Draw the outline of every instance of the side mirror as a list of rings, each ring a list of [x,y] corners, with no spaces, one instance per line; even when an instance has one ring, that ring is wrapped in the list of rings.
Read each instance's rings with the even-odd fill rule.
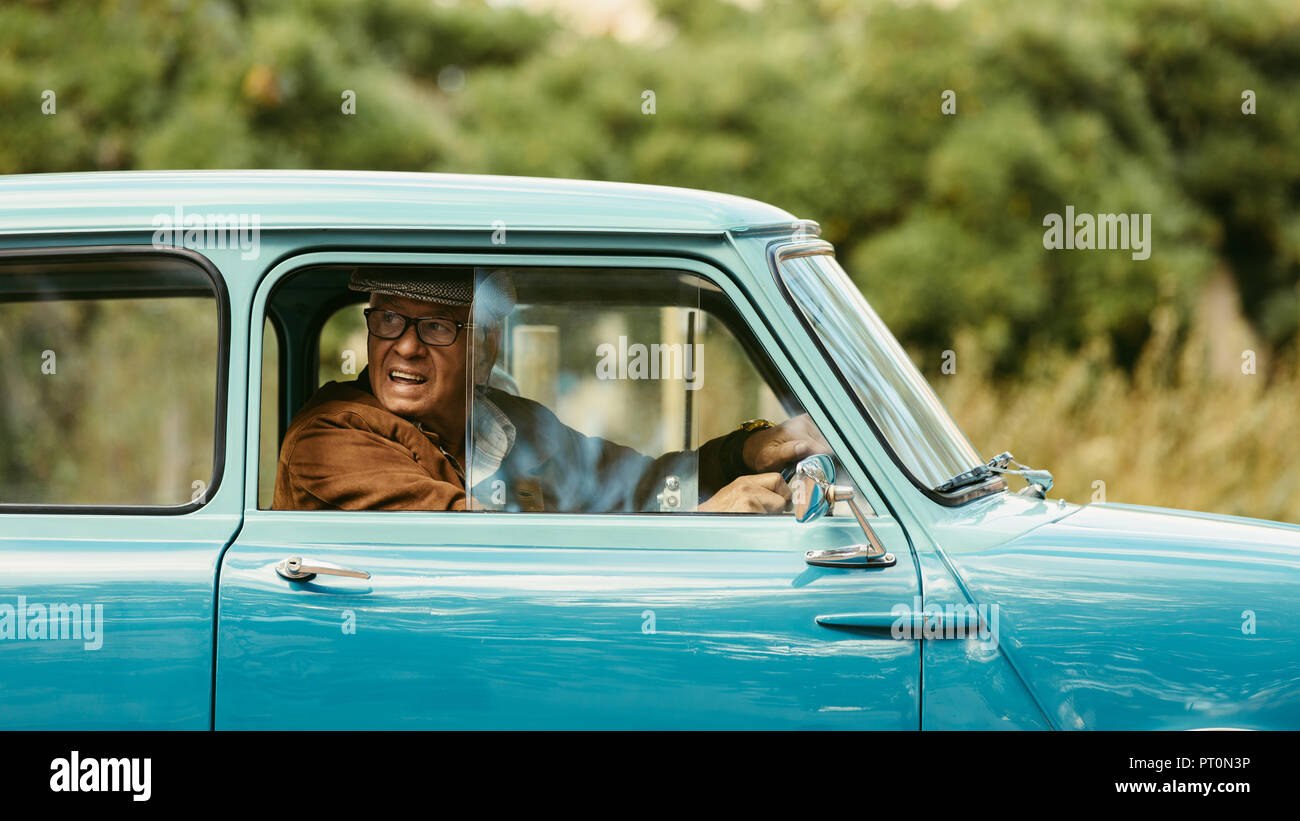
[[[802,459],[796,466],[793,499],[795,520],[801,523],[814,521],[830,511],[832,503],[830,492],[835,475],[833,460],[826,454],[819,454]]]
[[[847,501],[867,540],[867,544],[820,550],[807,551],[804,556],[808,565],[841,568],[866,567],[887,567],[896,564],[896,557],[885,550],[854,500],[854,488],[834,485],[835,471],[833,460],[829,454],[819,454],[802,459],[795,467],[793,500],[795,520],[801,523],[814,521],[830,513],[835,502]]]

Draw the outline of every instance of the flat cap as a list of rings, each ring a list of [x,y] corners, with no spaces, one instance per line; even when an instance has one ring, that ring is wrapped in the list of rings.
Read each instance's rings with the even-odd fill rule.
[[[415,268],[371,269],[364,274],[360,268],[353,270],[348,286],[351,290],[395,296],[453,306],[469,306],[475,303],[475,313],[481,316],[504,318],[513,310],[515,303],[515,289],[505,269],[477,268],[470,276],[462,269]]]

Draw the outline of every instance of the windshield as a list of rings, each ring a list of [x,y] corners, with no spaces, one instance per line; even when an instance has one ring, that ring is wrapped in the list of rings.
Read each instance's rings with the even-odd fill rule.
[[[831,358],[831,364],[850,385],[895,454],[917,481],[932,489],[983,462],[889,330],[826,248],[809,253],[784,256],[778,265],[786,287]]]

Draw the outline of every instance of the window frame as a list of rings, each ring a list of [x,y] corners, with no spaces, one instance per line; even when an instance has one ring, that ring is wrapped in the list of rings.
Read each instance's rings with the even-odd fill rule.
[[[522,268],[630,268],[671,271],[694,275],[715,286],[729,303],[738,321],[762,351],[750,351],[737,334],[737,341],[750,357],[760,353],[770,361],[770,370],[755,367],[762,379],[779,374],[791,395],[813,419],[870,509],[897,520],[878,480],[872,476],[820,396],[815,391],[787,349],[790,340],[784,340],[733,273],[719,260],[661,252],[632,251],[621,255],[616,248],[594,252],[568,248],[523,251],[512,254],[459,250],[435,251],[400,248],[377,250],[363,248],[308,251],[280,260],[259,282],[253,297],[250,327],[261,325],[257,318],[267,316],[268,303],[276,288],[296,274],[315,267],[367,265],[425,265]],[[462,511],[290,511],[257,508],[257,479],[260,437],[251,426],[246,447],[245,516],[341,515],[462,516]],[[569,517],[613,523],[623,519],[692,521],[698,523],[770,518],[706,512],[660,516],[644,513],[581,513],[550,511],[474,511],[471,515],[485,522],[491,517]],[[260,331],[249,338],[249,364],[259,368],[256,378],[250,373],[247,419],[255,419],[260,407],[260,370],[261,342]],[[320,323],[313,323],[312,340],[319,340]],[[329,316],[340,306],[326,301]]]
[[[95,258],[108,258],[118,262],[141,257],[173,257],[195,267],[207,277],[217,309],[217,348],[214,435],[212,469],[205,491],[199,499],[178,505],[110,505],[11,503],[0,502],[0,514],[35,514],[180,516],[200,510],[215,498],[225,474],[230,361],[231,313],[229,293],[223,275],[208,258],[192,250],[181,248],[160,248],[149,245],[116,245],[55,246],[0,249],[0,267],[15,261],[31,261],[43,267],[53,267],[66,260],[82,262]]]

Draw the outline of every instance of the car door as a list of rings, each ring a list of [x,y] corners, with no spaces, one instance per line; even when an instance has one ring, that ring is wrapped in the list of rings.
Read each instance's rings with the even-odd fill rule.
[[[856,483],[858,503],[876,538],[898,561],[853,569],[809,565],[805,552],[864,542],[864,533],[842,502],[833,517],[801,525],[792,516],[695,513],[690,470],[671,477],[647,507],[603,512],[517,504],[487,476],[469,471],[480,509],[464,512],[293,511],[257,509],[255,443],[251,442],[245,525],[221,563],[215,711],[216,727],[641,728],[807,728],[916,729],[919,725],[920,643],[894,639],[881,616],[920,594],[910,545],[869,482]],[[842,485],[861,475],[814,399],[738,290],[715,268],[695,261],[548,257],[461,258],[443,255],[315,254],[279,265],[258,293],[254,317],[276,301],[318,291],[330,309],[331,282],[342,290],[341,265],[417,263],[512,268],[522,299],[506,335],[511,342],[497,382],[552,408],[571,427],[656,454],[679,430],[687,450],[746,419],[720,417],[753,410],[809,413],[843,466]],[[601,357],[636,356],[635,344],[702,345],[704,390],[687,389],[690,371],[653,377],[655,384],[599,376]],[[328,332],[355,347],[365,345],[364,335]],[[249,397],[252,420],[272,397]],[[322,350],[322,366],[336,357]]]
[[[208,729],[210,724],[215,569],[220,552],[239,527],[239,474],[222,484],[230,313],[225,288],[216,269],[197,253],[132,246],[0,251],[0,435],[0,729]]]

